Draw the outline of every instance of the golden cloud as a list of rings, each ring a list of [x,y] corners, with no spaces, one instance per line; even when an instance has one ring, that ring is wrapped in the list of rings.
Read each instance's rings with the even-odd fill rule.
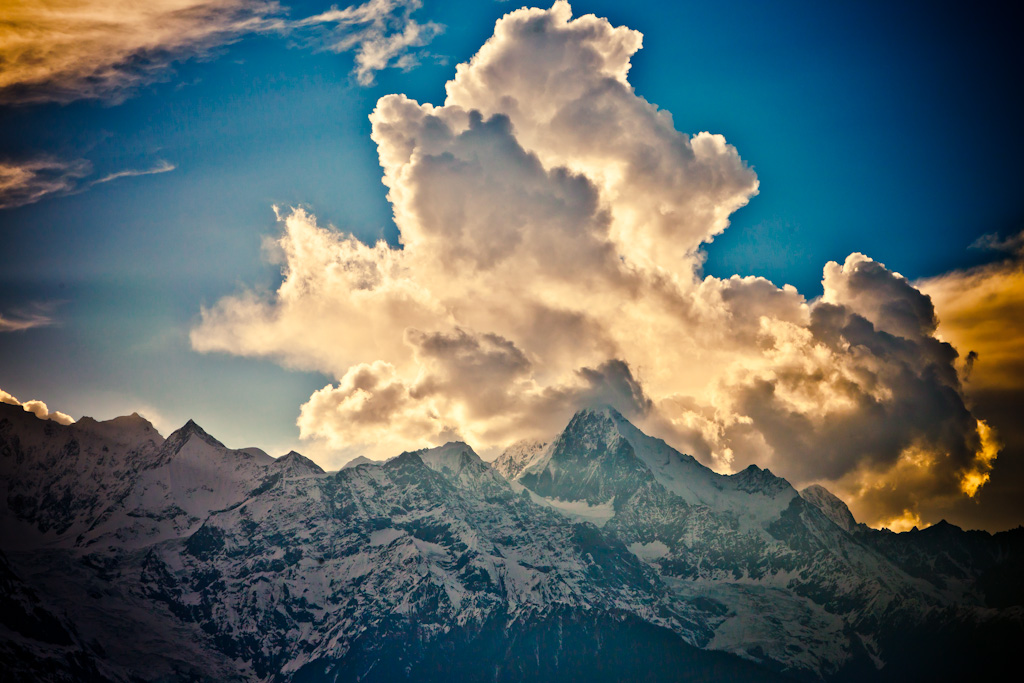
[[[287,366],[324,372],[338,380],[315,393],[300,411],[300,435],[343,448],[330,467],[362,451],[380,457],[460,435],[478,447],[498,448],[523,438],[547,438],[580,406],[609,402],[647,429],[724,472],[758,462],[795,482],[831,481],[857,498],[859,515],[873,523],[903,517],[926,500],[965,495],[962,481],[981,482],[991,468],[991,440],[965,404],[953,347],[936,336],[936,313],[928,297],[901,276],[860,253],[824,267],[822,299],[808,303],[797,290],[754,277],[703,277],[701,245],[727,228],[730,215],[758,192],[757,176],[720,134],[680,134],[670,115],[637,95],[627,80],[631,57],[641,46],[641,34],[590,15],[573,19],[568,3],[558,1],[550,10],[520,9],[497,21],[494,34],[468,63],[458,65],[443,105],[420,104],[398,94],[381,98],[370,119],[402,246],[366,245],[297,209],[286,214],[275,250],[283,263],[283,283],[273,294],[243,291],[205,309],[190,339],[198,351],[270,357]]]
[[[938,334],[961,350],[974,352],[967,378],[970,387],[1024,390],[1024,355],[1021,351],[1024,334],[1024,256],[1019,252],[1012,257],[999,262],[961,271],[955,271],[918,282],[917,286],[932,299],[939,314]]]
[[[0,160],[0,209],[13,208],[33,203],[48,195],[58,195],[70,192],[77,188],[81,179],[89,175],[92,170],[91,164],[84,160],[64,161],[48,158],[38,158],[22,161]]]
[[[71,424],[76,421],[68,415],[59,411],[50,411],[45,403],[38,400],[20,401],[12,395],[0,388],[0,403],[20,406],[26,411],[32,413],[41,419],[47,419],[65,425]]]
[[[297,20],[288,20],[282,7],[274,0],[147,0],[143,2],[111,2],[107,0],[4,0],[0,10],[0,103],[27,104],[52,101],[67,102],[82,99],[122,100],[143,85],[166,78],[174,62],[207,56],[213,50],[252,34],[288,35],[321,49],[355,53],[355,72],[360,83],[369,84],[375,72],[388,67],[410,68],[416,61],[414,49],[428,43],[442,28],[434,23],[419,24],[409,16],[422,4],[417,0],[369,0],[362,4]]]

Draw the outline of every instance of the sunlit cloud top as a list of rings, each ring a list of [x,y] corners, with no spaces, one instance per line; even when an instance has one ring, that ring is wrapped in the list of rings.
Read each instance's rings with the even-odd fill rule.
[[[795,289],[755,277],[704,277],[702,245],[728,228],[730,216],[758,192],[757,175],[723,136],[709,132],[680,133],[670,114],[637,95],[628,79],[631,57],[642,46],[641,34],[591,15],[573,18],[569,4],[558,1],[550,10],[519,9],[498,21],[493,35],[471,60],[458,66],[443,105],[420,104],[400,94],[380,98],[370,120],[402,248],[367,244],[317,221],[308,210],[285,211],[277,250],[283,261],[283,283],[272,295],[246,290],[205,309],[191,336],[195,350],[273,358],[287,367],[318,371],[336,378],[303,404],[298,422],[302,437],[337,448],[341,459],[363,451],[379,456],[459,437],[492,450],[522,438],[547,438],[579,407],[605,402],[722,472],[758,463],[798,483],[827,482],[850,500],[856,514],[873,523],[920,514],[932,505],[978,492],[997,454],[995,435],[971,413],[964,400],[954,347],[936,336],[937,318],[931,300],[901,276],[861,253],[824,265],[821,297],[810,302]]]
[[[9,393],[0,388],[0,403],[20,406],[26,411],[32,413],[41,419],[51,420],[66,425],[71,424],[76,421],[68,415],[59,411],[51,411],[45,403],[39,400],[30,400],[22,402]]]

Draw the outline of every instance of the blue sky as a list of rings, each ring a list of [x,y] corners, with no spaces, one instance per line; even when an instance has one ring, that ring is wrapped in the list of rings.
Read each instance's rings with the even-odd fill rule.
[[[73,416],[109,417],[136,410],[156,416],[165,430],[193,418],[231,446],[258,445],[273,451],[297,443],[299,406],[334,377],[322,373],[290,370],[268,360],[193,352],[188,337],[202,308],[245,286],[272,290],[280,284],[280,268],[263,260],[261,238],[280,232],[272,207],[306,206],[323,223],[348,231],[365,241],[398,241],[367,116],[383,94],[402,93],[419,102],[443,103],[445,83],[491,34],[495,20],[518,5],[500,2],[425,2],[410,16],[445,27],[428,45],[417,48],[418,66],[379,70],[371,86],[356,82],[352,53],[323,51],[291,34],[240,35],[197,58],[182,57],[159,75],[122,95],[57,102],[0,101],[0,160],[86,160],[91,168],[69,191],[56,191],[22,206],[0,209],[0,315],[15,317],[41,311],[53,324],[0,334],[0,387],[21,399],[38,398]],[[629,80],[638,95],[672,113],[678,131],[721,133],[758,174],[760,193],[732,216],[732,226],[706,247],[706,275],[758,275],[795,287],[808,298],[821,295],[822,266],[859,250],[914,281],[991,261],[996,255],[970,246],[984,234],[1015,235],[1021,228],[1020,162],[1024,138],[1019,122],[1020,54],[1008,9],[991,4],[805,2],[628,3],[575,1],[574,15],[593,13],[642,32],[644,47],[634,58]],[[286,3],[293,19],[328,10],[327,2]],[[161,168],[174,169],[93,183],[113,173]]]

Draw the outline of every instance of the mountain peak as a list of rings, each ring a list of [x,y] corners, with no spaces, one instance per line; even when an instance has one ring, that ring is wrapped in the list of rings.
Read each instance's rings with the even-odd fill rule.
[[[814,484],[802,489],[799,493],[800,497],[815,507],[836,525],[848,532],[852,531],[856,526],[856,521],[845,502],[821,485]]]
[[[178,452],[193,436],[211,446],[222,449],[226,449],[226,446],[203,430],[194,420],[190,419],[183,426],[168,436],[165,442],[165,448],[173,452]]]
[[[735,484],[738,489],[750,493],[762,493],[770,495],[792,489],[788,481],[775,475],[768,468],[761,468],[756,465],[752,464],[743,470],[728,477]]]
[[[277,459],[273,462],[278,466],[290,470],[295,470],[318,474],[324,473],[323,469],[313,461],[297,452],[293,450]]]
[[[91,417],[85,416],[72,425],[76,431],[82,431],[112,439],[121,443],[134,442],[139,442],[148,440],[158,444],[162,442],[163,438],[152,424],[145,418],[134,411],[132,414],[113,418],[108,420],[99,421]]]
[[[608,404],[599,404],[579,409],[574,415],[570,423],[577,420],[588,421],[592,421],[596,420],[616,422],[628,420],[615,408]]]
[[[492,463],[492,467],[510,481],[515,479],[531,462],[540,457],[550,442],[544,441],[523,439],[508,446]]]
[[[379,461],[372,460],[363,455],[359,455],[354,458],[343,465],[341,469],[347,469],[366,464],[375,465],[381,465]]]
[[[588,505],[600,505],[635,489],[651,476],[650,470],[638,457],[633,446],[623,432],[624,426],[629,424],[614,408],[606,407],[588,408],[578,411],[565,429],[539,457],[532,458],[522,469],[518,477],[520,483],[542,496],[567,501],[586,501]]]
[[[469,445],[461,441],[452,441],[438,447],[415,451],[425,465],[436,471],[447,473],[457,476],[468,468],[477,471],[488,467]]]

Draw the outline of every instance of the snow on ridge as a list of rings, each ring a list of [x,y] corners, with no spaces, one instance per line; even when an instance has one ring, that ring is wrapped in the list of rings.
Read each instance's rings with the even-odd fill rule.
[[[512,444],[503,451],[501,455],[492,463],[492,467],[509,480],[513,480],[535,460],[541,456],[546,448],[550,445],[551,441],[543,441],[523,439]]]
[[[541,496],[525,488],[532,501],[540,505],[554,509],[572,520],[580,522],[589,522],[600,528],[615,516],[614,504],[615,498],[613,497],[606,502],[595,505],[590,505],[585,500],[575,501],[564,501],[557,498],[550,498]]]
[[[273,460],[273,464],[289,471],[297,471],[309,474],[325,474],[324,470],[312,460],[293,450],[285,455]]]
[[[131,414],[100,421],[85,415],[71,426],[73,432],[85,432],[120,443],[131,443],[149,440],[159,445],[163,443],[165,439],[157,430],[152,423],[135,411]]]
[[[372,460],[363,455],[359,455],[354,458],[343,465],[341,469],[347,469],[357,467],[361,465],[367,465],[376,466],[383,463],[380,461]]]
[[[857,522],[845,502],[836,496],[826,488],[820,485],[814,484],[803,489],[798,493],[803,499],[818,509],[829,519],[845,531],[850,532],[857,526]]]
[[[468,444],[460,441],[452,441],[438,447],[420,450],[414,452],[427,466],[434,470],[442,473],[446,470],[453,475],[458,475],[468,467],[479,466],[488,467]]]

